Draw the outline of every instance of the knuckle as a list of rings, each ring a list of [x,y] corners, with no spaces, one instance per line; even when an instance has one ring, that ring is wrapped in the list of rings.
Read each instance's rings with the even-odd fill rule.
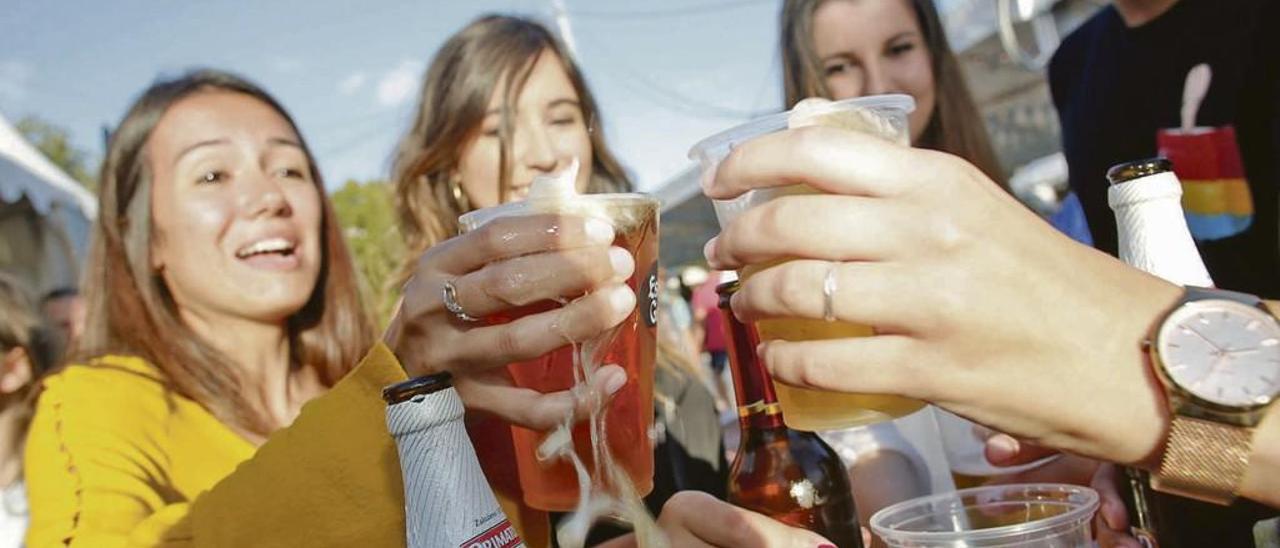
[[[609,249],[601,247],[599,248],[586,248],[570,256],[573,266],[564,273],[567,281],[574,285],[593,285],[613,278],[614,272]]]
[[[568,246],[573,242],[585,239],[587,218],[583,217],[570,217],[559,213],[546,216],[546,225],[539,228],[538,232],[545,240],[550,248],[556,249]]]
[[[507,235],[509,232],[506,226],[508,223],[503,219],[498,219],[497,221],[488,223],[480,229],[476,244],[484,256],[489,257],[493,257],[501,255],[507,244],[509,239]]]
[[[505,265],[490,264],[483,269],[479,285],[482,292],[487,296],[498,301],[509,304],[522,304],[520,297],[523,293],[521,289],[523,285],[523,273],[519,267],[523,261],[519,258],[508,261]]]
[[[750,235],[758,232],[759,228],[756,223],[752,221],[750,210],[746,215],[731,224],[720,233],[716,248],[717,254],[723,259],[739,261],[745,258],[743,246],[757,240]]]
[[[675,514],[681,514],[686,511],[696,508],[701,502],[700,492],[690,491],[682,491],[674,494],[664,505],[661,512],[666,514],[669,510]]]
[[[830,129],[822,126],[807,126],[793,130],[793,148],[794,152],[806,158],[823,156],[822,152],[830,148],[832,137]]]
[[[660,512],[659,518],[659,522],[670,523],[679,521],[681,516],[688,514],[695,510],[700,503],[699,491],[681,491],[674,494],[663,506]]]
[[[821,386],[825,378],[826,366],[812,353],[799,353],[791,357],[794,373],[798,382],[805,386]]]
[[[775,199],[757,208],[758,212],[754,220],[758,235],[766,241],[779,235],[785,230],[788,225],[795,222],[795,217],[790,217],[786,205],[787,201],[783,199]]]
[[[505,326],[498,333],[495,343],[496,349],[499,355],[506,356],[513,356],[520,355],[523,346],[522,342],[523,338],[518,327],[518,323],[512,323]]]
[[[571,338],[578,341],[584,340],[597,334],[607,328],[607,321],[612,316],[611,307],[606,298],[598,293],[577,301],[561,310],[558,320],[561,329]]]
[[[928,291],[928,302],[932,303],[932,310],[927,314],[922,314],[920,319],[921,327],[935,333],[941,330],[947,325],[972,313],[972,307],[962,291],[956,291],[954,288],[971,287],[964,278],[966,274],[960,273],[952,273],[936,283],[930,285]],[[949,291],[943,288],[953,288]]]
[[[779,313],[792,315],[804,313],[805,303],[815,289],[809,276],[795,264],[781,265],[778,269],[774,291],[778,302]]]
[[[949,217],[935,217],[930,227],[933,238],[938,249],[945,252],[954,252],[968,247],[973,240],[969,233],[953,219]]]
[[[726,545],[740,547],[759,546],[761,541],[759,537],[758,526],[749,520],[747,515],[735,508],[731,508],[727,511],[723,512],[720,518],[719,523],[721,530],[729,532]]]

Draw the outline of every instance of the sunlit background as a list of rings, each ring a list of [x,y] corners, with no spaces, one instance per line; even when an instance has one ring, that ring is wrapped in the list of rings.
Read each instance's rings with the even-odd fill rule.
[[[700,245],[715,227],[708,204],[698,197],[685,151],[701,137],[781,107],[780,63],[777,48],[778,0],[490,0],[459,2],[438,0],[344,2],[329,0],[175,2],[162,0],[64,1],[4,0],[0,16],[0,115],[61,171],[89,186],[100,162],[107,134],[136,94],[156,78],[199,66],[229,69],[261,83],[290,109],[316,154],[367,276],[376,287],[399,252],[384,185],[372,184],[387,177],[391,149],[408,124],[424,67],[443,40],[478,15],[495,11],[540,18],[568,40],[600,102],[608,139],[641,190],[659,193],[673,209],[664,221],[664,263],[673,266],[698,263]],[[1042,209],[1053,208],[1065,167],[1059,169],[1057,125],[1039,64],[1062,35],[1105,2],[1096,0],[938,0],[950,40],[961,59],[1002,160],[1023,200]],[[0,179],[0,268],[19,271],[44,289],[74,282],[76,257],[82,255],[92,198],[74,188],[31,189]],[[53,237],[25,227],[42,216],[52,220]],[[1012,33],[999,34],[1000,4],[1008,4]]]

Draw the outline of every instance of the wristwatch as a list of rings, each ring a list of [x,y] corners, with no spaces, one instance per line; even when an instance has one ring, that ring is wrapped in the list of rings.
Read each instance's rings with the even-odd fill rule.
[[[1182,299],[1157,326],[1147,346],[1156,375],[1163,384],[1172,418],[1164,455],[1158,470],[1151,477],[1151,487],[1163,492],[1224,505],[1233,501],[1248,466],[1253,430],[1280,393],[1280,324],[1259,298],[1249,294],[1188,286]]]

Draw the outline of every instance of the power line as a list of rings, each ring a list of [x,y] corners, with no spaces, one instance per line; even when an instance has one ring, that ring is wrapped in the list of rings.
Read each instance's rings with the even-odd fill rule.
[[[569,14],[576,17],[597,18],[667,18],[703,14],[729,9],[769,3],[776,3],[776,0],[727,0],[675,8],[607,11],[585,10],[572,10]]]
[[[621,85],[658,105],[680,113],[698,117],[749,119],[774,112],[769,109],[743,109],[723,106],[697,99],[667,88],[655,82],[640,72],[627,68],[620,62],[602,63],[599,69],[613,75]],[[614,59],[619,58],[612,50],[592,35],[579,30],[578,33],[589,39],[597,50]],[[627,84],[635,82],[638,86]]]

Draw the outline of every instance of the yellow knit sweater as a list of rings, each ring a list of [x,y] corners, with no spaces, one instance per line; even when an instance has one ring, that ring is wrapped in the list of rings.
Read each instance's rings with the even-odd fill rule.
[[[139,358],[110,356],[67,368],[45,380],[27,443],[25,466],[31,517],[26,545],[35,548],[69,545],[75,547],[170,546],[221,547],[260,546],[403,546],[405,542],[402,481],[394,442],[386,430],[381,388],[405,378],[403,370],[387,347],[378,344],[354,371],[325,394],[306,404],[293,424],[274,433],[261,447],[253,446],[193,401],[166,389],[159,370]],[[505,498],[502,505],[531,546],[545,545],[548,532],[542,514],[521,511]]]

